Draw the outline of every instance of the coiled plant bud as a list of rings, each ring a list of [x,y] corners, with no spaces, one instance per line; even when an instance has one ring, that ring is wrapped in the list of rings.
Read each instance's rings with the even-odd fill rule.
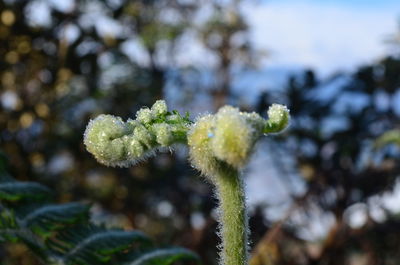
[[[259,138],[260,134],[246,116],[237,109],[229,106],[225,106],[219,110],[215,116],[213,136],[210,142],[213,153],[215,157],[235,168],[239,168],[244,165],[255,142]]]
[[[206,175],[213,175],[208,173],[212,172],[210,169],[210,160],[213,166],[218,164],[214,160],[225,163],[234,168],[238,169],[244,166],[250,154],[255,143],[261,136],[264,133],[278,132],[286,127],[289,121],[289,113],[287,108],[283,105],[273,104],[268,111],[269,115],[269,120],[264,119],[256,113],[249,113],[241,112],[236,108],[229,106],[222,107],[215,115],[208,115],[195,122],[191,129],[188,136],[190,151],[190,155],[193,165]]]
[[[244,166],[250,155],[255,143],[263,134],[280,131],[288,125],[289,119],[289,112],[285,106],[274,104],[268,109],[269,120],[264,119],[256,113],[247,113],[241,112],[236,108],[229,106],[222,107],[215,115],[207,115],[197,120],[192,126],[188,134],[189,153],[192,165],[205,175],[216,187],[216,193],[220,203],[219,210],[220,233],[222,240],[220,259],[220,265],[248,265],[248,230],[247,226],[248,221],[245,204],[245,197],[243,183],[238,170]]]
[[[84,135],[84,143],[88,151],[93,154],[100,163],[107,165],[112,165],[124,160],[125,160],[125,150],[124,141],[120,138],[129,133],[128,127],[124,123],[121,118],[110,115],[100,115],[94,120],[90,121]]]
[[[166,147],[176,143],[186,142],[186,135],[191,123],[188,117],[183,117],[176,112],[172,113],[168,112],[167,107],[164,101],[159,100],[150,108],[144,108],[138,111],[135,120],[129,119],[126,123],[121,118],[110,115],[101,115],[89,122],[84,134],[84,143],[88,151],[93,154],[98,161],[104,165],[111,166],[129,167],[138,161],[152,155],[161,147]]]
[[[123,122],[121,118],[110,115],[101,115],[89,123],[85,132],[84,141],[88,151],[92,153],[98,161],[106,165],[127,167],[152,154],[161,147],[168,147],[176,143],[186,143],[189,147],[189,154],[192,165],[208,178],[216,187],[217,196],[220,202],[220,234],[222,238],[221,256],[221,264],[228,265],[247,265],[248,250],[247,245],[248,230],[247,225],[248,221],[245,204],[243,182],[238,170],[245,165],[257,140],[264,134],[280,132],[289,124],[289,110],[283,105],[273,104],[268,111],[269,120],[265,120],[257,114],[241,112],[236,108],[229,106],[222,107],[215,115],[206,115],[198,119],[193,124],[189,119],[189,114],[183,117],[177,111],[168,112],[165,102],[161,100],[155,103],[151,108],[143,108],[137,112],[136,119]]]

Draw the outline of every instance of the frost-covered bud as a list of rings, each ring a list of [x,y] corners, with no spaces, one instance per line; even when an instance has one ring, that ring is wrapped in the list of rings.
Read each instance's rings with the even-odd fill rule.
[[[144,147],[143,146],[137,138],[132,135],[128,135],[130,136],[124,136],[124,140],[126,148],[127,154],[128,159],[138,159],[144,155],[145,153]]]
[[[135,120],[129,119],[125,123],[121,118],[110,115],[101,115],[95,119],[89,122],[84,135],[84,142],[88,151],[93,154],[100,163],[110,166],[128,167],[143,159],[152,155],[161,147],[166,147],[178,143],[185,143],[187,139],[187,133],[190,127],[191,123],[187,116],[183,117],[178,112],[168,113],[166,104],[163,100],[159,100],[150,108],[142,108],[137,112]]]
[[[211,177],[213,176],[216,171],[218,167],[218,163],[214,156],[211,148],[209,142],[213,136],[214,116],[210,115],[206,115],[198,119],[193,125],[191,129],[188,133],[187,139],[188,141],[190,158],[192,165],[205,175]]]
[[[161,116],[166,114],[168,110],[167,107],[166,102],[163,100],[157,100],[153,105],[151,108],[151,111],[154,116]]]
[[[218,159],[227,163],[235,168],[239,168],[243,166],[247,159],[255,141],[259,138],[260,132],[255,130],[251,123],[246,118],[246,116],[237,109],[230,106],[222,107],[215,116],[215,128],[210,143],[214,156],[218,158]]]
[[[289,110],[283,105],[273,104],[269,110],[269,120],[267,121],[256,113],[252,113],[240,112],[239,109],[229,106],[224,106],[214,115],[209,115],[202,118],[195,122],[188,136],[188,143],[190,147],[190,153],[193,164],[201,171],[207,175],[212,175],[212,171],[218,169],[210,169],[214,166],[220,166],[222,161],[227,164],[236,169],[243,167],[250,155],[256,141],[260,138],[263,133],[278,132],[287,126],[289,119]]]
[[[138,121],[144,124],[150,124],[154,117],[152,111],[148,108],[142,108],[137,112],[136,117],[137,121]]]
[[[272,133],[279,132],[285,129],[288,125],[289,124],[290,116],[288,108],[284,105],[277,104],[273,104],[269,107],[268,111],[268,115],[269,119],[268,118],[267,123],[264,129],[264,133]]]
[[[143,126],[141,125],[139,126],[138,126],[134,129],[133,133],[137,140],[143,144],[149,149],[150,149],[153,147],[154,143],[154,135],[148,130]]]
[[[104,164],[109,165],[113,165],[119,161],[125,159],[124,144],[120,137],[121,137],[129,132],[129,130],[125,125],[121,118],[110,115],[100,115],[95,119],[90,121],[85,131],[84,136],[84,143],[88,151],[93,154],[98,161]]]
[[[135,128],[141,125],[141,123],[140,122],[136,120],[128,119],[126,123],[126,125],[132,133],[134,129]]]
[[[165,123],[161,123],[157,124],[154,124],[153,126],[153,130],[156,136],[156,141],[162,146],[167,146],[171,145],[174,139],[172,132],[172,129],[170,125]]]

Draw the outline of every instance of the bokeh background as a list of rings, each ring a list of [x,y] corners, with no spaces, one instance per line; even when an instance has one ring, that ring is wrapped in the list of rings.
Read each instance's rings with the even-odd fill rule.
[[[365,1],[279,0],[250,1],[230,0],[29,0],[0,0],[0,148],[9,158],[12,175],[21,180],[39,181],[54,189],[60,202],[75,200],[93,202],[93,220],[107,225],[144,230],[160,244],[176,244],[192,249],[201,256],[204,264],[216,264],[216,204],[211,188],[186,161],[187,150],[178,146],[174,152],[161,154],[129,169],[107,168],[97,163],[82,145],[82,135],[88,120],[103,112],[131,118],[140,107],[150,105],[157,99],[165,98],[170,108],[190,112],[193,119],[202,113],[212,112],[225,104],[232,104],[248,111],[256,111],[265,115],[268,105],[275,102],[285,104],[290,108],[292,116],[291,126],[283,135],[266,137],[257,146],[248,166],[244,171],[249,206],[252,256],[251,265],[371,265],[400,263],[400,216],[399,147],[394,144],[385,144],[380,137],[390,130],[390,139],[399,139],[400,93],[400,4],[397,0]],[[22,245],[0,246],[1,264],[38,264]]]

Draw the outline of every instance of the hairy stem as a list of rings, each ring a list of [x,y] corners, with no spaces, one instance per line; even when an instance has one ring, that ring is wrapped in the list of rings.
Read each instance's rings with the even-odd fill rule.
[[[226,265],[247,265],[248,263],[247,244],[248,222],[245,204],[245,198],[243,182],[239,175],[238,171],[229,167],[219,171],[218,176],[215,176],[214,182],[215,182],[220,203],[220,220],[222,241],[221,264]]]

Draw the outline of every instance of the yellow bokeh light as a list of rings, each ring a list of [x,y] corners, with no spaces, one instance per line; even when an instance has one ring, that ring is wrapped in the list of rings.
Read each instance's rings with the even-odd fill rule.
[[[44,118],[48,116],[50,111],[48,106],[46,104],[42,103],[38,103],[35,107],[35,110],[38,116],[42,118]]]
[[[29,158],[31,162],[34,165],[32,166],[38,167],[43,166],[45,161],[43,155],[41,153],[35,152],[31,154]]]
[[[1,20],[4,25],[9,26],[13,25],[15,21],[15,16],[13,12],[9,10],[6,10],[1,13]]]
[[[58,73],[58,81],[61,82],[65,82],[69,80],[72,76],[72,73],[70,69],[65,68],[61,68]]]
[[[22,54],[26,54],[30,52],[31,48],[31,47],[28,41],[21,41],[18,45],[17,50],[18,48],[18,52]]]
[[[19,120],[22,127],[24,128],[28,128],[33,123],[34,119],[34,114],[30,112],[26,112],[21,115]]]
[[[5,59],[8,63],[13,64],[17,63],[19,61],[19,57],[18,53],[14,51],[11,51],[6,54]]]
[[[1,79],[1,82],[3,86],[13,86],[15,82],[15,76],[12,72],[8,71],[6,72],[4,72]]]

